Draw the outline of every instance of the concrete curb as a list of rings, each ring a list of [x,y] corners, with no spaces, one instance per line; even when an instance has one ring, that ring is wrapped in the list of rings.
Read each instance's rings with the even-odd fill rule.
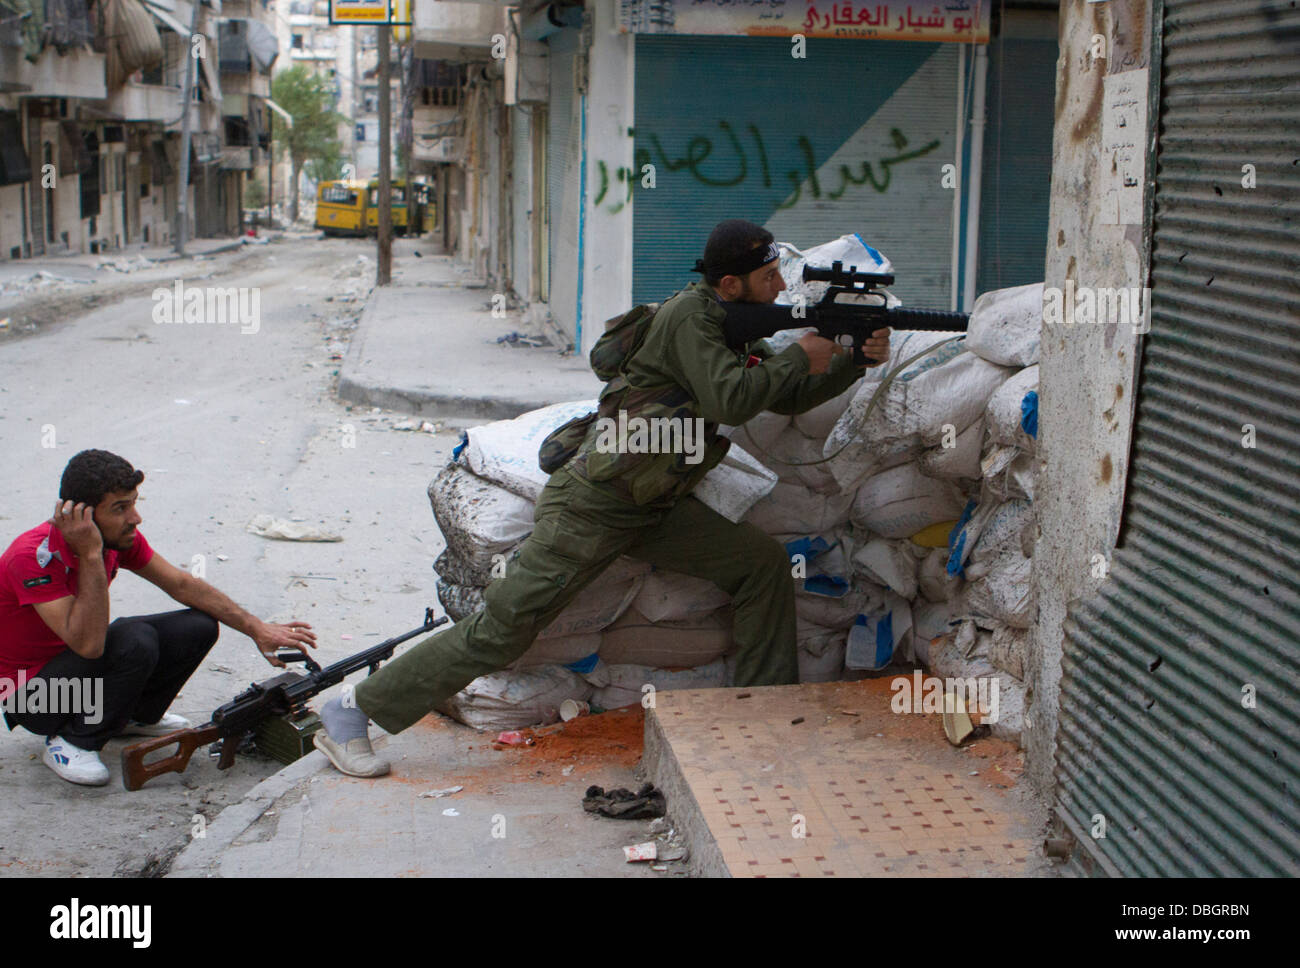
[[[387,408],[418,416],[438,417],[475,422],[510,419],[555,403],[553,398],[525,398],[502,396],[470,396],[441,393],[426,387],[392,387],[379,385],[366,377],[364,370],[365,346],[378,312],[376,290],[372,290],[361,313],[347,353],[339,371],[337,395],[341,400],[357,404]]]
[[[665,795],[673,825],[683,836],[690,851],[690,868],[693,876],[712,878],[732,878],[731,873],[713,836],[701,809],[664,733],[657,709],[652,707],[646,711],[643,763],[647,778]]]
[[[259,783],[238,802],[227,806],[206,829],[203,839],[193,839],[174,859],[167,876],[219,876],[219,871],[209,869],[220,863],[221,857],[239,836],[261,817],[273,803],[299,783],[329,766],[329,760],[322,752],[313,751]]]

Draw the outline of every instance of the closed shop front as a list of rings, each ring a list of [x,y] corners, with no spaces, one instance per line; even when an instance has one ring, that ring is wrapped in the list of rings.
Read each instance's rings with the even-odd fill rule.
[[[953,190],[942,185],[941,166],[956,162],[957,44],[854,39],[807,38],[804,58],[793,57],[790,37],[638,35],[635,92],[634,302],[663,299],[696,277],[689,272],[714,224],[727,217],[744,217],[765,226],[779,239],[803,248],[852,232],[893,260],[897,277],[895,292],[907,302],[947,308],[952,287]],[[611,170],[601,206],[625,204],[630,187]],[[645,182],[646,165],[653,165],[654,189]]]
[[[1056,764],[1056,815],[1076,841],[1072,862],[1087,873],[1133,876],[1292,875],[1300,873],[1300,492],[1300,336],[1296,296],[1300,268],[1295,133],[1300,127],[1300,11],[1282,1],[1243,5],[1164,0],[1162,16],[1151,270],[1151,321],[1138,378],[1134,435],[1120,538],[1107,580],[1096,594],[1072,605],[1066,620]]]

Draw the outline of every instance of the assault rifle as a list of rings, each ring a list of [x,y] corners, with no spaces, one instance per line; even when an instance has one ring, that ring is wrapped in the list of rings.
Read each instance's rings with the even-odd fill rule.
[[[307,673],[288,671],[261,682],[250,684],[249,688],[216,710],[208,724],[135,743],[122,750],[123,783],[128,791],[136,791],[151,779],[164,773],[184,771],[192,754],[199,746],[220,741],[218,768],[224,770],[232,765],[243,740],[263,721],[276,716],[292,716],[302,712],[308,699],[343,680],[350,673],[367,667],[372,674],[383,660],[390,658],[396,646],[447,622],[446,616],[434,620],[432,608],[426,608],[423,625],[323,668],[305,654],[297,651],[279,652],[276,657],[284,662],[305,662]],[[176,753],[146,764],[145,754],[176,745]]]
[[[723,325],[725,342],[733,349],[742,350],[750,343],[786,329],[816,327],[820,335],[852,350],[854,363],[860,365],[878,362],[864,357],[861,344],[877,329],[965,332],[970,318],[966,313],[900,307],[887,308],[885,295],[878,287],[893,285],[894,275],[860,272],[852,265],[846,272],[841,261],[835,261],[829,269],[805,264],[802,277],[805,282],[821,281],[831,283],[822,299],[815,304],[804,307],[784,305],[730,302],[722,303],[727,315]],[[839,302],[840,295],[853,295],[853,301]]]

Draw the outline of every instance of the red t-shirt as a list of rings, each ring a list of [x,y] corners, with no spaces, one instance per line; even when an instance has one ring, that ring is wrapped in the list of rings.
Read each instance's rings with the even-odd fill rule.
[[[61,533],[52,522],[45,522],[18,537],[0,557],[0,678],[15,682],[20,671],[25,671],[28,678],[34,675],[51,659],[68,647],[46,624],[33,606],[76,594],[79,559],[69,550]],[[111,584],[120,566],[137,572],[148,564],[154,553],[142,533],[136,531],[130,551],[120,552],[105,548],[102,553],[107,580]]]

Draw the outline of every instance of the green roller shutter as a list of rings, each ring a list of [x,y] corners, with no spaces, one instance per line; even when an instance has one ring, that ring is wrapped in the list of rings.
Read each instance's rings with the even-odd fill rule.
[[[809,38],[804,59],[794,58],[789,38],[647,35],[636,36],[633,302],[661,300],[697,277],[689,272],[715,223],[729,217],[747,218],[765,226],[779,239],[804,248],[855,232],[894,261],[898,281],[893,290],[908,303],[948,307],[951,287],[952,193],[940,187],[942,164],[954,162],[957,70],[956,45]],[[602,193],[600,159],[594,159],[593,218],[615,212],[626,199],[626,183],[606,168],[607,189]],[[641,184],[645,165],[654,165],[655,188]]]
[[[1057,757],[1057,810],[1081,841],[1074,860],[1084,871],[1125,875],[1300,875],[1300,428],[1300,322],[1296,299],[1300,254],[1296,199],[1300,196],[1295,133],[1300,127],[1300,12],[1287,0],[1252,3],[1165,0],[1152,259],[1152,328],[1143,350],[1123,529],[1109,578],[1096,595],[1071,607],[1066,620]],[[1098,816],[1105,818],[1105,837],[1093,836]]]
[[[1006,11],[1001,34],[988,47],[989,70],[976,282],[978,293],[1043,281],[1049,214],[1056,67],[1059,53],[1056,14],[1034,11]]]

